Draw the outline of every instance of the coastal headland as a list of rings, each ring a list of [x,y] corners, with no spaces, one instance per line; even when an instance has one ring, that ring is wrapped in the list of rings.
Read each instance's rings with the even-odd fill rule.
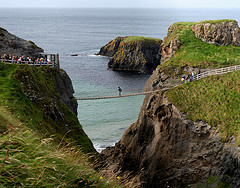
[[[109,172],[115,172],[119,176],[125,179],[129,187],[207,187],[240,187],[239,149],[240,143],[240,118],[239,114],[240,96],[239,80],[240,70],[229,74],[212,76],[197,81],[185,83],[170,90],[146,96],[137,121],[126,130],[121,139],[114,147],[109,147],[101,153],[107,164],[105,168],[105,174],[110,176]],[[240,65],[240,60],[239,56],[240,50],[239,46],[240,36],[239,26],[235,20],[211,20],[200,22],[181,22],[173,24],[169,27],[167,36],[163,40],[159,52],[161,61],[145,85],[145,91],[153,90],[153,84],[161,83],[163,88],[180,84],[182,76],[191,78],[193,74],[231,65]]]
[[[65,71],[47,67],[38,67],[8,63],[0,63],[1,100],[0,113],[0,132],[1,136],[0,145],[0,156],[2,164],[1,177],[1,184],[6,187],[13,186],[56,186],[63,185],[85,187],[163,187],[240,187],[240,128],[240,100],[240,71],[235,71],[227,74],[211,76],[195,81],[180,84],[182,79],[197,73],[240,64],[240,31],[236,20],[210,20],[199,22],[178,22],[169,27],[167,36],[163,40],[143,37],[119,37],[111,41],[99,51],[99,55],[112,57],[109,63],[109,68],[113,70],[136,71],[144,73],[153,72],[145,86],[144,91],[152,91],[157,83],[163,88],[178,86],[171,89],[146,95],[137,121],[126,130],[121,139],[115,146],[106,148],[101,154],[101,161],[97,156],[92,143],[79,124],[76,114],[77,102],[73,95],[74,91],[70,80]],[[0,52],[30,56],[43,51],[38,47],[31,45],[26,41],[12,51],[6,42],[7,36],[12,37],[5,29],[1,29],[2,42]],[[104,180],[116,179],[118,184]],[[23,39],[14,38],[18,45]],[[33,48],[23,53],[27,46]],[[100,167],[101,175],[95,169]],[[34,48],[38,52],[31,52]],[[96,159],[97,165],[92,163]]]

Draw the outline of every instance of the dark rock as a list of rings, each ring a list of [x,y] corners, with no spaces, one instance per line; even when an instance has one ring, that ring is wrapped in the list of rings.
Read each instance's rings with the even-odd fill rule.
[[[36,45],[35,43],[31,41],[27,41],[16,36],[10,33],[6,30],[2,28],[0,28],[0,55],[9,54],[16,56],[28,56],[37,57],[39,54],[40,53],[44,52],[44,50]]]
[[[102,155],[108,165],[103,172],[107,175],[112,173],[112,171],[126,179],[130,187],[181,187],[185,187],[196,184],[203,181],[212,176],[228,177],[228,181],[232,184],[232,187],[237,187],[239,184],[240,169],[239,162],[240,157],[239,150],[234,140],[228,143],[222,143],[220,140],[220,134],[218,130],[214,130],[208,125],[203,122],[193,122],[184,118],[184,115],[180,113],[176,107],[168,101],[164,93],[160,94],[146,96],[141,110],[137,122],[131,125],[125,132],[121,140],[114,147],[103,150]]]
[[[109,42],[106,46],[102,47],[98,55],[102,55],[110,57],[112,57],[110,60],[108,65],[109,69],[113,70],[128,71],[134,71],[144,73],[151,73],[160,63],[160,57],[158,53],[160,48],[161,42],[163,42],[159,39],[154,39],[143,37],[142,36],[140,40],[134,40],[128,39],[132,37],[118,37],[112,41]]]
[[[71,80],[68,75],[67,75],[65,71],[61,70],[60,70],[58,74],[57,73],[54,79],[55,79],[55,86],[58,91],[60,95],[60,97],[62,101],[71,111],[77,115],[77,109],[78,105],[77,101],[73,95],[74,93],[74,91]]]

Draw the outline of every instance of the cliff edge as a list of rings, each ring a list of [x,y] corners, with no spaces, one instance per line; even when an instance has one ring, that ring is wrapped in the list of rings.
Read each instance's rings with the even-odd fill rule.
[[[106,149],[101,153],[106,162],[102,172],[109,176],[112,171],[123,178],[129,187],[201,187],[240,187],[240,157],[239,148],[240,144],[239,119],[239,77],[240,71],[235,72],[219,76],[213,76],[196,81],[182,84],[182,85],[167,91],[149,95],[146,95],[137,121],[130,126],[125,132],[121,139],[114,147],[110,147]],[[194,28],[200,23],[192,22],[181,22],[171,25],[168,31],[168,35],[164,39],[160,50],[161,58],[161,65],[159,65],[147,82],[145,88],[146,91],[152,90],[152,83],[162,82],[164,87],[169,87],[179,85],[183,73],[187,76],[191,73],[222,67],[240,64],[238,53],[240,53],[240,48],[232,43],[225,46],[220,46],[219,44],[206,42],[196,37]],[[212,25],[221,25],[223,32],[226,25],[231,25],[232,20],[216,20],[211,22]],[[211,26],[215,29],[213,33],[219,33],[218,27]]]

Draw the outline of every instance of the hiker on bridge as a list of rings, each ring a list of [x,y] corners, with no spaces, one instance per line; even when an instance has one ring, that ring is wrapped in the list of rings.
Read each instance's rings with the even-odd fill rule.
[[[118,88],[119,96],[121,96],[122,90],[119,86]]]

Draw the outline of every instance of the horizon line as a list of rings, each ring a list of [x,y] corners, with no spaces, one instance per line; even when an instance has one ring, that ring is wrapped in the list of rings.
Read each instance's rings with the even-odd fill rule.
[[[54,9],[240,9],[240,7],[0,7],[0,9],[6,9],[4,8],[15,9],[21,9],[23,8],[28,9],[35,8]]]

